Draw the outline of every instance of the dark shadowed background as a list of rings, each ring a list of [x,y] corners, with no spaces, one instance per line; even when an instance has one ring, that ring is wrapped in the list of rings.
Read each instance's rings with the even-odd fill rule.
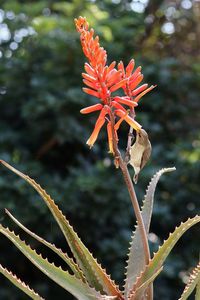
[[[200,75],[200,2],[187,0],[166,1],[158,0],[151,1],[145,0],[81,1],[18,1],[0,1],[0,157],[36,179],[53,197],[89,248],[117,282],[123,285],[123,274],[131,232],[134,228],[135,220],[129,198],[119,171],[114,169],[111,158],[107,152],[107,141],[105,131],[101,131],[98,141],[90,151],[85,143],[93,128],[96,116],[84,116],[79,113],[81,108],[96,102],[94,98],[83,93],[81,75],[85,59],[82,53],[78,35],[75,31],[73,19],[79,15],[86,16],[100,37],[102,44],[108,52],[108,59],[127,62],[134,57],[137,65],[142,65],[146,83],[157,84],[157,88],[143,98],[137,109],[137,119],[149,133],[153,149],[152,159],[142,173],[136,188],[141,201],[151,176],[161,167],[176,166],[177,171],[163,176],[157,189],[150,237],[152,251],[155,251],[176,225],[199,212],[200,138],[199,97]],[[0,221],[21,234],[38,251],[50,256],[50,261],[57,259],[37,243],[21,233],[9,220],[5,215],[3,208],[7,208],[30,229],[67,251],[67,246],[64,239],[47,208],[34,191],[23,181],[1,166],[0,171]],[[181,293],[189,270],[197,264],[199,252],[199,227],[195,226],[179,242],[167,260],[164,271],[155,284],[155,299],[170,300],[178,299]],[[68,294],[50,281],[39,271],[9,242],[1,235],[0,244],[0,263],[12,270],[48,300],[59,299],[72,299]],[[0,299],[9,300],[28,299],[0,275]],[[120,141],[123,150],[128,128],[124,125],[121,130]]]

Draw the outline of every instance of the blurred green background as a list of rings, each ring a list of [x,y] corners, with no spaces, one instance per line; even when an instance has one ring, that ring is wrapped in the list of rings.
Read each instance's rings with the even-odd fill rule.
[[[75,31],[73,19],[79,15],[86,16],[100,37],[102,45],[107,49],[109,62],[122,60],[126,63],[134,56],[137,66],[142,65],[146,83],[157,84],[157,88],[142,99],[137,109],[137,119],[148,132],[153,148],[152,159],[142,172],[136,189],[141,201],[151,176],[161,167],[176,166],[177,171],[172,174],[164,175],[160,182],[156,195],[150,239],[153,252],[176,225],[199,212],[200,138],[199,88],[200,84],[200,2],[187,0],[166,1],[162,0],[150,1],[146,0],[80,1],[15,1],[0,1],[0,158],[6,160],[33,177],[50,193],[64,212],[83,240],[102,264],[119,284],[123,286],[123,274],[131,232],[134,228],[135,220],[129,198],[120,171],[114,169],[112,160],[107,151],[106,132],[102,131],[98,141],[90,151],[85,143],[93,128],[96,116],[84,116],[79,114],[80,109],[95,102],[94,98],[83,93],[81,75],[85,59],[82,53],[78,35]],[[48,210],[33,190],[24,182],[1,167],[0,172],[0,220],[19,233],[39,251],[60,263],[60,261],[34,241],[25,236],[9,221],[4,212],[5,207],[27,226],[50,241],[68,251],[65,241]],[[195,226],[180,241],[168,259],[164,270],[155,283],[155,299],[170,300],[178,299],[181,293],[189,270],[197,264],[199,253],[199,227]],[[0,263],[12,270],[47,299],[72,299],[71,296],[50,281],[25,258],[2,236],[0,240]],[[28,298],[1,276],[0,299],[16,300]],[[120,136],[121,149],[124,149],[128,127],[123,125]]]

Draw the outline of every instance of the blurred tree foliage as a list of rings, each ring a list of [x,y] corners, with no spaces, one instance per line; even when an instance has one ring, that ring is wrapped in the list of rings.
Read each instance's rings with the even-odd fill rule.
[[[108,51],[109,60],[124,60],[126,64],[133,56],[136,60],[137,65],[142,65],[146,83],[159,85],[154,91],[144,97],[137,109],[137,119],[149,133],[153,147],[152,160],[141,174],[137,189],[141,200],[147,183],[155,171],[162,167],[177,166],[177,171],[162,178],[157,192],[150,238],[153,250],[180,221],[196,214],[199,209],[199,186],[198,181],[200,170],[199,93],[200,55],[199,51],[200,29],[200,2],[187,0],[155,1],[142,0],[68,1],[41,0],[37,1],[10,0],[0,2],[0,157],[13,164],[36,179],[52,195],[94,254],[102,263],[119,283],[123,284],[123,271],[125,266],[126,252],[135,221],[128,195],[119,171],[114,169],[111,157],[107,154],[106,136],[103,132],[92,150],[88,149],[85,142],[92,130],[95,119],[79,115],[79,109],[96,101],[81,91],[81,74],[85,59],[82,54],[78,36],[75,31],[73,19],[80,15],[86,16],[101,38],[102,44]],[[37,195],[20,179],[1,168],[0,173],[0,209],[2,222],[9,222],[4,213],[5,206],[27,226],[46,238],[67,250],[65,242],[48,211]],[[161,277],[155,282],[155,298],[164,300],[177,299],[182,290],[189,268],[195,265],[198,259],[199,232],[197,226],[181,240],[168,260]],[[27,261],[11,244],[1,237],[0,242],[1,246],[0,262],[15,272],[48,299],[70,299],[69,295],[63,292]],[[0,299],[28,299],[7,281],[1,278]],[[53,255],[33,241],[28,241],[45,255]],[[121,136],[121,145],[123,149],[128,128],[124,126]],[[19,233],[20,231],[10,224]]]

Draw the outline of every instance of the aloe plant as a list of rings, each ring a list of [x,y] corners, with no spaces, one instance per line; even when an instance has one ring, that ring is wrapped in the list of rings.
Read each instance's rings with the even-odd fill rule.
[[[85,64],[84,83],[90,88],[84,88],[85,92],[100,99],[102,102],[80,110],[84,114],[96,111],[100,111],[95,127],[87,143],[92,148],[103,125],[107,121],[107,127],[109,151],[113,157],[116,168],[120,168],[132,202],[137,221],[131,240],[125,274],[125,284],[124,289],[120,289],[89,251],[54,201],[46,191],[34,180],[1,159],[1,164],[29,183],[36,191],[49,209],[65,238],[74,257],[69,257],[66,253],[27,228],[20,222],[6,209],[5,211],[12,221],[33,238],[47,247],[62,259],[68,267],[69,271],[64,270],[49,261],[33,249],[11,230],[0,224],[0,232],[5,236],[41,271],[61,287],[70,293],[76,298],[82,300],[107,300],[111,299],[122,300],[153,300],[153,283],[164,267],[165,261],[173,248],[183,234],[191,227],[200,221],[200,216],[195,216],[180,224],[169,236],[152,256],[149,249],[148,236],[154,201],[154,195],[158,181],[163,174],[175,170],[175,168],[164,168],[157,172],[149,182],[141,209],[138,203],[133,183],[128,170],[128,165],[133,166],[135,172],[134,183],[138,180],[138,175],[147,162],[151,152],[151,145],[146,132],[135,119],[135,108],[138,104],[139,99],[156,86],[148,87],[147,83],[137,87],[143,78],[140,67],[134,71],[134,59],[125,67],[121,61],[115,69],[116,62],[112,62],[110,66],[106,65],[107,57],[106,51],[100,46],[98,36],[94,37],[94,29],[89,29],[89,25],[85,18],[80,17],[74,21],[79,32],[83,51],[89,62]],[[180,300],[186,300],[196,287],[196,300],[200,298],[200,263],[191,274]],[[0,272],[32,299],[44,299],[31,289],[15,275],[0,264]],[[123,120],[130,125],[125,156],[124,159],[118,147],[118,137],[117,133]],[[111,94],[122,88],[125,96],[116,96]],[[133,129],[135,130],[136,139],[133,145]],[[129,106],[128,111],[123,105]]]
[[[196,292],[195,299],[196,300],[200,299],[200,261],[197,266],[194,268],[189,277],[188,281],[182,294],[179,300],[186,300],[188,298],[195,288],[196,288]]]

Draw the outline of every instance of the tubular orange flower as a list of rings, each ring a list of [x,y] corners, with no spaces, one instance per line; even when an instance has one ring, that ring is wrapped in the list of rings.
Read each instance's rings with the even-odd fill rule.
[[[137,103],[142,96],[155,87],[152,85],[149,89],[147,84],[137,87],[144,77],[141,73],[141,67],[138,67],[133,73],[135,62],[132,58],[126,68],[124,68],[123,62],[119,62],[117,70],[115,67],[117,62],[113,61],[110,65],[107,65],[107,55],[106,51],[99,43],[99,37],[94,35],[94,29],[89,29],[89,25],[85,17],[80,17],[75,20],[76,29],[80,34],[80,39],[83,51],[88,61],[89,62],[84,64],[85,73],[82,73],[83,81],[86,87],[82,88],[84,92],[99,99],[102,102],[82,109],[81,113],[86,114],[97,111],[101,111],[95,125],[94,129],[87,143],[91,148],[94,145],[99,133],[105,122],[107,122],[107,128],[109,151],[113,154],[113,134],[111,126],[111,113],[114,117],[115,125],[113,129],[116,142],[118,142],[117,136],[117,132],[123,120],[126,122],[137,131],[141,129],[141,125],[136,122],[129,114],[129,110],[125,109],[123,105],[128,106],[132,111],[137,104]],[[112,93],[116,93],[121,87],[124,91],[126,96],[113,96]]]
[[[112,153],[114,152],[113,148],[113,144],[112,131],[111,124],[112,123],[108,122],[107,127],[108,141],[109,148],[109,152]]]
[[[117,110],[116,111],[116,115],[122,118],[133,128],[137,131],[139,131],[140,130],[142,126],[132,118],[123,111],[119,109]],[[115,129],[117,129],[116,127]]]
[[[137,95],[143,91],[148,87],[148,84],[144,84],[134,90],[132,93],[132,96],[136,96]]]
[[[91,135],[87,142],[87,144],[91,147],[92,147],[96,140],[101,129],[105,122],[105,117],[108,112],[107,107],[106,107],[102,108],[102,109],[96,122],[95,127],[92,134]]]
[[[129,111],[125,111],[127,112],[123,115],[122,116],[117,122],[114,126],[114,128],[116,131],[116,133],[119,128],[121,124],[125,119],[126,116],[128,116]]]
[[[143,96],[150,91],[156,87],[156,85],[153,85],[151,86],[138,95],[134,100],[136,102],[138,102],[142,96]]]
[[[115,101],[126,105],[132,108],[135,108],[133,107],[138,106],[138,103],[134,101],[130,100],[130,97],[122,97],[116,96],[118,97],[114,97],[114,99]]]
[[[102,104],[97,104],[84,108],[80,111],[82,114],[86,114],[96,111],[100,110],[104,107],[103,106]]]

